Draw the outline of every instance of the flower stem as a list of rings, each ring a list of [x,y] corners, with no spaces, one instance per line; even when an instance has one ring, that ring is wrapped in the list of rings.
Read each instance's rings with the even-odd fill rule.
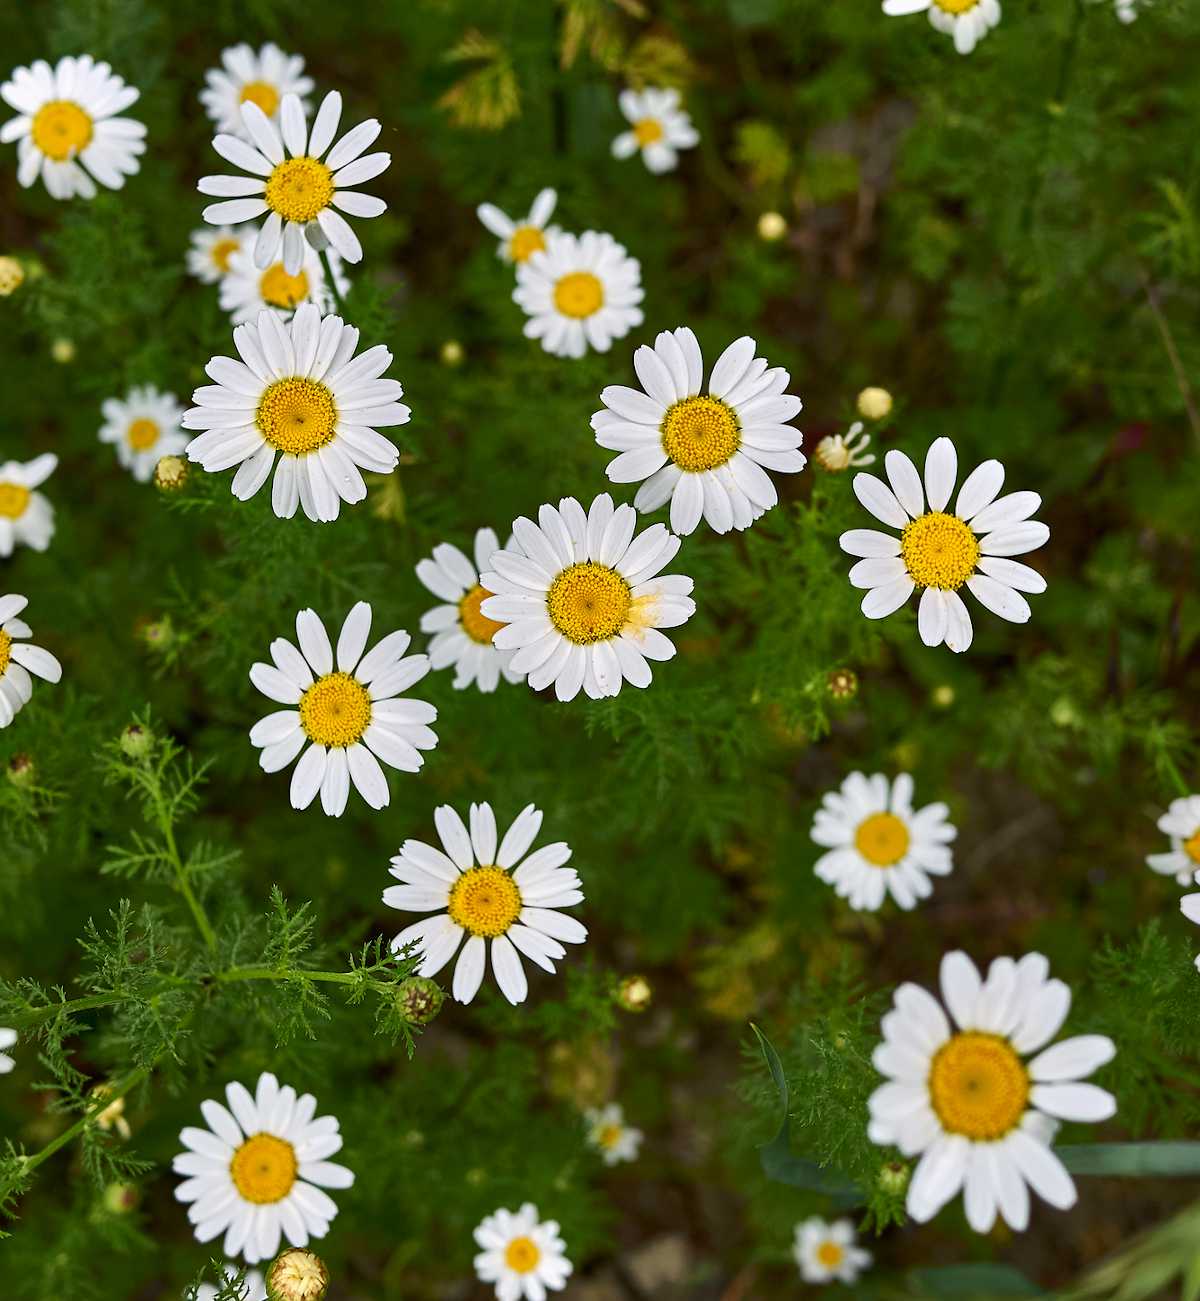
[[[52,1140],[36,1154],[25,1159],[25,1171],[33,1170],[69,1143],[101,1112],[150,1075],[153,1065],[138,1068],[130,1072],[114,1084],[102,1097],[97,1099],[75,1123]]]
[[[329,291],[333,299],[338,316],[344,316],[344,305],[335,280],[333,268],[327,249],[319,249],[318,254],[325,276]]]

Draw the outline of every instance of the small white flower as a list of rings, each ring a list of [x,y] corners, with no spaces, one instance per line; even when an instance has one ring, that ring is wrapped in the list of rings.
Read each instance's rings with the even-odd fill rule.
[[[1180,908],[1186,918],[1196,924],[1200,925],[1200,892],[1194,892],[1181,896]],[[1200,870],[1194,875],[1194,883],[1200,886]],[[1200,955],[1194,960],[1198,970],[1200,970]]]
[[[124,399],[109,398],[102,403],[101,410],[104,422],[99,432],[100,441],[114,445],[119,463],[140,483],[149,481],[159,460],[165,456],[181,453],[187,445],[188,438],[180,429],[183,409],[173,394],[160,391],[152,385],[131,387]]]
[[[18,617],[28,604],[27,598],[13,592],[0,597],[0,728],[7,727],[32,696],[32,674],[54,684],[61,680],[62,668],[57,658],[48,651],[29,642],[32,632],[30,626]]]
[[[515,1213],[502,1208],[486,1217],[474,1231],[475,1240],[483,1250],[474,1259],[476,1274],[480,1281],[494,1285],[497,1301],[545,1301],[546,1292],[563,1290],[573,1267],[565,1252],[565,1244],[560,1235],[558,1221],[540,1221],[536,1206],[527,1202]]]
[[[203,227],[191,232],[186,259],[189,273],[204,283],[216,283],[228,274],[234,255],[251,248],[256,233],[253,228],[246,227],[239,230],[229,226]]]
[[[613,1102],[601,1108],[590,1108],[585,1113],[588,1143],[601,1155],[605,1165],[610,1166],[636,1160],[644,1137],[643,1131],[626,1124],[621,1104]]]
[[[840,472],[852,467],[866,466],[875,462],[877,456],[866,451],[871,441],[870,435],[861,433],[864,427],[862,421],[855,421],[845,435],[835,434],[822,438],[814,450],[814,458],[821,467],[830,472]]]
[[[890,16],[903,16],[927,10],[931,25],[938,31],[952,36],[957,51],[961,54],[969,54],[981,38],[1001,20],[1000,0],[883,0],[883,12]]]
[[[1200,865],[1200,793],[1172,800],[1167,812],[1157,821],[1157,828],[1170,838],[1170,852],[1147,855],[1146,863],[1154,872],[1174,876],[1179,885],[1190,885]]]
[[[336,306],[335,297],[326,279],[325,269],[318,253],[306,245],[301,270],[294,275],[289,275],[280,260],[264,269],[256,268],[248,248],[230,255],[228,273],[220,281],[219,302],[222,309],[230,313],[234,325],[256,321],[263,310],[271,310],[283,320],[290,320],[296,310],[305,302],[311,302],[322,315],[333,312]],[[339,255],[331,249],[327,255],[338,294],[344,296],[349,288]]]
[[[651,173],[664,173],[677,167],[679,150],[693,148],[700,140],[688,113],[680,107],[680,95],[677,89],[647,88],[642,93],[627,88],[619,96],[619,108],[631,125],[631,129],[617,136],[612,143],[612,153],[618,159],[628,158],[640,150],[644,164]]]
[[[423,957],[418,974],[431,978],[447,964],[466,938],[454,970],[452,993],[457,1002],[470,1003],[481,985],[489,939],[492,969],[501,992],[514,1006],[527,999],[528,985],[519,954],[552,973],[555,961],[566,955],[562,943],[582,943],[588,938],[585,926],[560,910],[584,901],[577,872],[564,867],[572,852],[564,842],[554,842],[528,854],[544,815],[531,804],[523,809],[498,844],[496,820],[489,803],[469,806],[470,831],[450,805],[435,809],[435,825],[446,853],[421,841],[405,840],[389,871],[403,884],[386,887],[382,897],[387,906],[406,911],[441,911],[400,931],[391,944],[395,951],[414,944]]]
[[[280,1087],[274,1074],[262,1073],[254,1096],[238,1081],[226,1086],[227,1107],[211,1099],[200,1104],[208,1128],[184,1127],[179,1137],[187,1151],[173,1158],[172,1169],[187,1178],[175,1190],[176,1199],[190,1204],[188,1214],[198,1242],[209,1242],[224,1232],[223,1252],[229,1258],[243,1257],[249,1265],[276,1256],[282,1237],[294,1246],[305,1246],[310,1238],[324,1238],[338,1207],[322,1189],[351,1187],[355,1176],[348,1168],[327,1160],[343,1146],[335,1117],[315,1117],[316,1099],[310,1094],[298,1095],[291,1086]]]
[[[57,456],[47,452],[26,463],[11,461],[0,464],[0,557],[8,558],[16,546],[23,545],[37,551],[46,551],[54,532],[54,511],[49,501],[42,493],[35,491],[54,471],[58,462]]]
[[[545,249],[533,253],[518,266],[514,300],[530,318],[524,326],[525,337],[539,339],[545,351],[558,356],[581,358],[589,347],[601,353],[643,321],[639,262],[608,234],[588,230],[582,235],[548,233]]]
[[[481,692],[494,692],[501,676],[509,683],[519,682],[522,675],[513,673],[509,667],[516,652],[498,650],[491,641],[504,624],[483,616],[480,606],[492,594],[480,584],[479,573],[489,566],[500,545],[495,531],[489,528],[479,528],[474,537],[474,565],[460,549],[446,542],[435,547],[431,558],[420,559],[415,571],[422,584],[445,603],[434,607],[421,616],[420,631],[433,635],[428,648],[432,669],[439,670],[451,665],[455,666],[454,689],[464,689],[476,681]],[[514,541],[511,535],[505,549],[513,549]]]
[[[262,1274],[255,1270],[246,1271],[243,1287],[242,1301],[269,1301],[265,1280]],[[219,1294],[219,1289],[211,1284],[203,1283],[197,1288],[196,1301],[215,1301]],[[230,1284],[237,1276],[237,1268],[229,1263],[222,1267],[223,1279]]]
[[[1133,23],[1138,17],[1140,4],[1149,3],[1149,0],[1114,0],[1114,9],[1117,19],[1122,23],[1127,25]]]
[[[362,600],[354,605],[344,621],[335,650],[320,617],[311,608],[300,611],[296,618],[298,648],[286,638],[277,638],[270,646],[272,665],[257,661],[250,670],[250,681],[267,697],[289,707],[262,718],[250,732],[251,743],[262,750],[260,765],[265,772],[278,772],[304,751],[292,774],[290,797],[293,809],[306,809],[319,792],[325,814],[339,817],[345,809],[351,782],[371,808],[382,809],[391,801],[388,784],[378,759],[404,772],[417,772],[425,761],[420,751],[436,748],[438,738],[428,725],[437,719],[436,707],[421,700],[398,697],[430,671],[427,655],[404,656],[411,638],[404,630],[392,631],[364,654],[373,618],[370,605]]]
[[[525,262],[534,253],[546,249],[548,237],[559,233],[558,227],[547,225],[556,205],[557,195],[553,188],[544,188],[537,194],[527,216],[516,222],[492,203],[478,205],[477,214],[482,224],[499,239],[497,255],[506,261],[519,264]]]
[[[18,183],[29,188],[40,175],[51,197],[61,200],[80,196],[90,199],[96,195],[96,182],[115,191],[139,170],[138,156],[144,153],[146,129],[143,123],[118,115],[138,99],[139,91],[111,72],[110,64],[85,56],[61,58],[53,68],[42,59],[14,71],[10,80],[0,86],[0,97],[20,114],[0,127],[0,143],[18,142]]]
[[[1073,1206],[1077,1194],[1070,1175],[1049,1146],[1058,1120],[1097,1122],[1110,1118],[1117,1108],[1112,1094],[1082,1080],[1116,1055],[1113,1041],[1102,1035],[1082,1035],[1046,1047],[1067,1018],[1072,992],[1062,981],[1049,978],[1049,963],[1040,953],[994,959],[984,981],[967,955],[956,951],[943,956],[940,973],[942,998],[954,1024],[929,992],[909,982],[899,986],[882,1025],[884,1040],[873,1052],[874,1067],[890,1079],[871,1094],[869,1136],[876,1144],[896,1146],[905,1157],[921,1156],[907,1191],[907,1212],[917,1222],[926,1222],[963,1189],[967,1221],[976,1232],[988,1233],[998,1213],[1014,1231],[1024,1231],[1029,1221],[1029,1187],[1058,1210]]]
[[[0,1027],[0,1074],[10,1073],[14,1068],[15,1062],[13,1057],[3,1050],[9,1049],[17,1043],[18,1037],[17,1032],[10,1028]]]
[[[205,74],[206,85],[199,96],[209,117],[219,130],[249,139],[241,117],[241,106],[247,102],[254,102],[270,120],[276,121],[282,98],[289,93],[303,98],[313,89],[313,79],[303,74],[305,59],[301,56],[287,54],[269,41],[257,53],[247,42],[226,48],[221,55],[222,68],[208,70]],[[307,113],[309,105],[301,98],[301,107]]]
[[[952,514],[946,511],[957,478],[957,453],[949,439],[941,437],[931,444],[925,461],[924,486],[914,464],[902,451],[890,450],[884,460],[890,487],[870,473],[858,473],[852,487],[861,504],[882,522],[900,531],[899,538],[876,530],[854,529],[840,535],[841,549],[862,559],[849,570],[852,585],[868,589],[860,609],[870,619],[884,618],[903,605],[916,587],[923,588],[918,615],[919,634],[927,647],[944,643],[954,652],[966,651],[974,635],[970,615],[957,590],[964,584],[986,609],[1014,623],[1026,623],[1032,612],[1021,592],[1043,593],[1047,583],[1035,570],[1010,558],[1042,547],[1050,535],[1047,526],[1030,518],[1042,503],[1039,494],[1025,490],[999,497],[1005,469],[997,459],[983,462],[962,482]]]
[[[854,1228],[847,1218],[828,1223],[819,1217],[812,1217],[795,1226],[793,1255],[805,1282],[821,1284],[836,1281],[848,1284],[854,1283],[862,1271],[871,1265],[872,1259],[871,1253],[857,1246]]]
[[[634,352],[634,369],[645,391],[616,385],[606,387],[599,396],[606,408],[590,418],[598,445],[621,453],[606,467],[609,479],[618,483],[641,482],[634,504],[642,512],[654,511],[670,499],[671,530],[680,535],[691,534],[703,516],[717,533],[746,529],[778,501],[777,492],[765,469],[788,473],[800,471],[807,461],[799,449],[803,435],[788,423],[801,412],[801,399],[785,393],[791,375],[755,356],[756,342],[745,335],[726,347],[711,370],[707,395],[701,395],[705,369],[699,343],[690,327],[659,333],[653,348],[643,345]]]

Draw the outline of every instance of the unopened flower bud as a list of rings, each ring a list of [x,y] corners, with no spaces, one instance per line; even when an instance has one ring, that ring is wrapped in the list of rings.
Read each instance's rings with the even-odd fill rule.
[[[455,339],[447,339],[441,346],[439,355],[442,363],[449,367],[456,367],[462,364],[465,358],[465,350],[460,342]]]
[[[160,458],[156,465],[154,473],[154,485],[163,492],[174,492],[180,490],[186,482],[190,472],[188,463],[184,458],[176,455],[170,455]]]
[[[650,983],[645,977],[639,974],[624,977],[617,988],[616,1000],[621,1008],[632,1013],[641,1013],[647,1010],[652,1001],[653,993]]]
[[[114,1181],[106,1186],[102,1196],[102,1200],[105,1210],[114,1215],[126,1215],[136,1207],[139,1199],[138,1189],[133,1185]]]
[[[55,340],[51,346],[51,356],[54,361],[63,365],[71,363],[76,357],[76,344],[69,338],[62,337]]]
[[[867,387],[860,392],[857,399],[857,409],[864,418],[872,420],[880,420],[884,418],[891,412],[893,404],[892,396],[887,390],[880,387]]]
[[[881,1191],[891,1196],[899,1196],[904,1193],[910,1179],[910,1167],[905,1163],[897,1161],[892,1161],[882,1164],[878,1176],[878,1183]]]
[[[944,709],[950,707],[954,702],[956,695],[954,688],[948,684],[940,684],[931,691],[931,701],[935,707]]]
[[[827,679],[827,689],[830,696],[834,699],[839,701],[852,699],[858,692],[858,678],[854,671],[848,668],[838,668],[829,673]]]
[[[12,757],[7,766],[7,776],[10,783],[20,788],[26,789],[32,786],[36,779],[36,768],[32,757],[26,753],[20,752]]]
[[[269,1301],[320,1301],[325,1296],[329,1282],[328,1271],[322,1259],[307,1249],[291,1248],[280,1253],[271,1264],[266,1275],[266,1284]]]
[[[774,242],[779,240],[787,233],[788,224],[783,215],[776,211],[768,211],[761,214],[758,219],[757,228],[759,238],[767,242]]]
[[[402,981],[397,988],[396,997],[402,1016],[411,1024],[421,1026],[431,1022],[440,1012],[444,999],[444,992],[434,980],[414,975]]]
[[[147,728],[135,723],[126,727],[119,738],[120,749],[126,757],[137,760],[143,760],[149,756],[155,744],[155,738],[153,732]]]
[[[147,621],[139,625],[137,629],[137,635],[147,648],[156,651],[165,651],[175,641],[175,632],[172,621],[169,616],[164,615],[161,619]]]
[[[14,293],[25,280],[25,272],[23,266],[16,258],[9,256],[0,256],[0,297],[7,297]]]

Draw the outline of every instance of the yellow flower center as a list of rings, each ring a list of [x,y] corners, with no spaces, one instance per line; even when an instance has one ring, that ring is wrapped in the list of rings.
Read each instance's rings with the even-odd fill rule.
[[[266,183],[264,198],[270,208],[286,220],[302,224],[312,221],[329,204],[334,192],[332,173],[325,164],[307,155],[284,160],[275,167]]]
[[[521,263],[525,261],[534,253],[546,249],[546,243],[542,229],[532,226],[521,226],[514,231],[509,240],[509,254],[514,262]]]
[[[597,1137],[599,1145],[605,1149],[611,1149],[617,1145],[621,1138],[623,1131],[621,1126],[616,1124],[608,1124],[601,1129]]]
[[[664,128],[659,120],[652,118],[643,118],[634,125],[633,132],[639,146],[643,148],[662,139],[664,135]]]
[[[160,436],[160,428],[156,422],[147,418],[137,418],[130,423],[126,436],[129,447],[136,452],[148,451],[156,445]]]
[[[495,865],[473,867],[462,873],[450,891],[447,912],[453,921],[473,936],[494,937],[505,934],[519,916],[522,906],[519,889],[508,872]]]
[[[337,671],[321,677],[305,690],[299,702],[300,721],[305,732],[312,741],[325,747],[347,747],[358,742],[370,723],[372,714],[370,697],[366,688],[348,673]]]
[[[841,1246],[831,1240],[825,1240],[818,1245],[816,1252],[817,1261],[823,1266],[832,1270],[841,1264],[845,1253]]]
[[[2,676],[6,670],[11,658],[11,653],[12,639],[11,635],[0,629],[0,676]]]
[[[309,296],[309,281],[304,269],[294,276],[287,273],[282,263],[277,263],[265,271],[260,278],[259,289],[262,299],[271,306],[292,310]]]
[[[576,319],[581,319],[591,316],[604,305],[604,290],[601,282],[592,272],[572,272],[561,277],[556,284],[554,292],[555,306],[561,314]]]
[[[90,115],[77,104],[69,100],[54,100],[46,103],[35,115],[31,129],[32,141],[44,155],[55,161],[62,162],[83,151],[91,141],[93,134],[93,121]]]
[[[1030,1089],[1029,1078],[1025,1066],[1007,1040],[995,1035],[978,1032],[964,1032],[954,1036],[939,1049],[932,1060],[928,1082],[931,1104],[945,1131],[977,1141],[994,1141],[1017,1126],[1025,1109]]]
[[[917,585],[945,590],[958,589],[973,574],[980,555],[978,540],[967,524],[955,516],[940,512],[929,512],[912,521],[904,528],[900,539],[901,555],[909,574]]]
[[[496,632],[507,625],[503,623],[493,620],[482,614],[480,609],[481,603],[494,594],[476,583],[458,602],[459,614],[463,629],[471,640],[481,644],[490,645]]]
[[[280,94],[276,87],[267,82],[259,81],[245,83],[239,95],[239,103],[253,102],[269,117],[274,114],[279,104]]]
[[[265,1133],[259,1133],[247,1139],[235,1152],[230,1165],[230,1174],[237,1189],[244,1200],[257,1204],[278,1203],[287,1196],[296,1181],[298,1165],[294,1148],[290,1142]]]
[[[526,1274],[535,1269],[541,1257],[541,1251],[533,1240],[526,1236],[520,1236],[510,1241],[505,1250],[505,1264],[513,1271],[520,1274]]]
[[[957,15],[967,12],[975,7],[981,0],[933,0],[934,4],[948,14]]]
[[[231,256],[240,248],[240,240],[231,237],[227,237],[217,241],[212,245],[210,254],[213,262],[220,272],[225,273],[229,271]]]
[[[256,412],[256,423],[265,440],[279,451],[297,456],[314,452],[332,440],[335,434],[338,417],[337,409],[331,391],[321,382],[301,377],[292,377],[275,381],[264,392]]]
[[[553,580],[547,594],[547,611],[552,624],[567,639],[579,645],[586,645],[614,638],[627,624],[632,603],[632,594],[628,582],[612,568],[592,561],[575,563],[561,571]]]
[[[1200,863],[1200,829],[1197,829],[1192,835],[1183,842],[1183,849],[1194,862]],[[2,498],[0,498],[0,513],[3,513],[2,504]]]
[[[0,517],[15,519],[20,518],[25,511],[31,496],[30,490],[22,485],[10,482],[0,482]]]
[[[870,815],[858,827],[855,834],[855,845],[858,852],[874,866],[882,868],[892,866],[903,858],[909,848],[910,838],[909,832],[904,822],[893,814],[884,812]]]
[[[689,472],[702,472],[725,464],[740,446],[740,429],[735,412],[725,403],[713,397],[695,396],[678,401],[669,407],[660,427],[663,450],[678,467]]]

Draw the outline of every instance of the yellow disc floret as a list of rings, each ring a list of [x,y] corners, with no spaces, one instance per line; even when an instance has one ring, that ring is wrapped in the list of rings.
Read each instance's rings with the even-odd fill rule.
[[[335,435],[338,416],[332,393],[322,382],[302,377],[292,377],[275,381],[265,390],[258,406],[255,418],[258,429],[269,444],[284,453],[297,456],[313,452],[331,441]]]
[[[212,246],[210,252],[211,259],[219,271],[225,273],[229,271],[231,256],[240,248],[240,241],[233,238],[226,237],[215,242]]]
[[[264,197],[268,206],[286,220],[301,224],[312,221],[331,201],[334,191],[332,172],[325,164],[307,155],[288,159],[275,166],[266,183]]]
[[[1183,849],[1192,860],[1200,865],[1200,829],[1197,829],[1190,837],[1183,841]]]
[[[156,445],[160,437],[160,428],[156,421],[142,417],[132,420],[126,432],[126,437],[129,447],[136,452],[148,451]]]
[[[968,12],[977,6],[982,0],[932,0],[933,4],[944,12],[956,16]]]
[[[557,281],[554,291],[555,306],[561,314],[574,319],[583,319],[596,313],[604,305],[604,288],[599,278],[590,272],[569,272]]]
[[[473,867],[462,873],[450,891],[447,913],[453,921],[473,936],[494,937],[505,934],[519,916],[522,906],[520,891],[508,872],[494,865]]]
[[[953,1036],[933,1056],[928,1082],[931,1104],[944,1130],[977,1141],[992,1141],[1002,1137],[1018,1125],[1027,1105],[1030,1088],[1028,1073],[1020,1058],[1007,1040],[999,1036],[980,1032],[965,1032]]]
[[[826,1268],[833,1269],[841,1265],[844,1258],[844,1250],[841,1245],[831,1240],[825,1240],[820,1243],[816,1251],[816,1256],[819,1263]]]
[[[298,1165],[294,1148],[290,1142],[265,1133],[258,1133],[247,1139],[235,1152],[230,1165],[231,1177],[242,1198],[256,1204],[270,1204],[283,1200],[291,1190],[296,1180]]]
[[[309,297],[309,279],[304,269],[295,275],[288,275],[282,263],[277,263],[261,274],[259,285],[259,291],[262,298],[267,304],[290,311]]]
[[[31,128],[32,141],[47,158],[59,162],[65,161],[83,151],[93,138],[93,118],[72,100],[53,100],[44,104],[34,117]]]
[[[5,672],[11,659],[11,655],[12,639],[11,635],[0,629],[0,676]]]
[[[900,861],[908,851],[910,840],[909,832],[904,822],[892,813],[883,812],[871,815],[860,823],[855,834],[855,847],[868,862],[877,867],[889,867]]]
[[[519,263],[526,261],[534,253],[546,249],[546,241],[542,230],[533,226],[522,226],[515,229],[509,239],[508,250],[513,261]]]
[[[367,689],[350,674],[339,671],[321,677],[303,692],[298,706],[301,724],[308,737],[317,744],[329,747],[348,747],[358,742],[370,723],[372,714],[370,697]]]
[[[29,503],[31,496],[30,490],[23,485],[11,482],[0,481],[0,517],[11,519],[18,519],[23,515]]]
[[[661,122],[654,118],[643,118],[633,125],[633,132],[639,146],[643,148],[661,140],[665,133]]]
[[[718,399],[706,396],[694,396],[676,402],[669,407],[660,427],[663,450],[677,466],[688,472],[702,472],[725,464],[739,448],[741,439],[739,423],[733,409]]]
[[[979,544],[975,534],[965,522],[955,516],[942,512],[929,512],[912,521],[904,528],[900,539],[901,555],[908,572],[917,585],[945,590],[957,590],[973,574],[980,556]]]
[[[535,1242],[527,1236],[520,1236],[511,1240],[505,1250],[505,1264],[513,1271],[520,1274],[526,1274],[535,1269],[541,1258],[541,1251]]]
[[[272,84],[262,81],[254,81],[244,84],[239,96],[239,103],[253,102],[269,117],[274,114],[278,106],[280,98],[279,91]]]
[[[632,603],[632,593],[628,582],[613,568],[591,561],[574,564],[561,571],[552,582],[547,595],[547,612],[554,627],[570,641],[580,645],[587,645],[613,638],[623,629],[628,621]]]
[[[476,583],[458,602],[460,620],[464,631],[471,640],[481,644],[490,645],[496,632],[507,625],[503,623],[493,620],[482,614],[480,609],[481,603],[494,594]]]

